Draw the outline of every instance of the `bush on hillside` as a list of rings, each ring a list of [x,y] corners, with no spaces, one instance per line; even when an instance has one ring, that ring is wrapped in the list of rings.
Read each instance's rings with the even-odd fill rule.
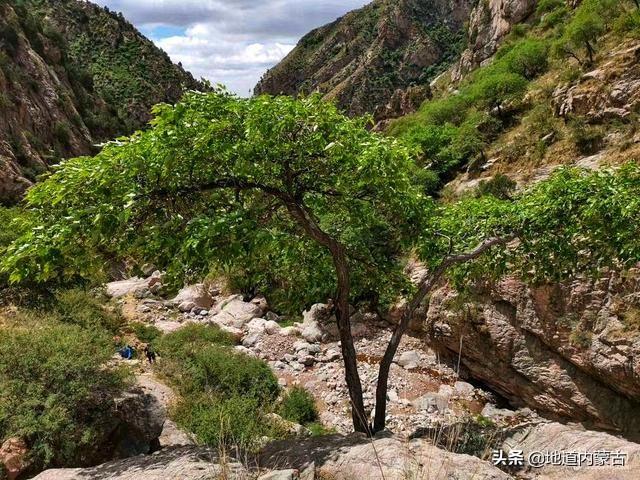
[[[112,400],[121,390],[125,384],[123,372],[105,369],[104,365],[112,355],[112,349],[108,337],[99,331],[84,329],[76,325],[67,325],[45,320],[40,316],[38,323],[30,323],[23,318],[18,326],[1,327],[0,336],[0,439],[16,436],[26,440],[30,448],[30,456],[35,468],[44,468],[48,466],[81,465],[110,430]]]
[[[308,391],[301,387],[294,387],[285,393],[279,408],[279,414],[284,418],[290,421],[300,424],[308,424],[314,422],[318,419],[318,413],[314,398]]]
[[[478,196],[492,195],[498,199],[505,200],[511,199],[517,185],[515,181],[514,181],[504,174],[497,174],[491,180],[483,181],[479,184],[477,191]]]
[[[89,330],[104,330],[115,334],[124,325],[124,319],[118,311],[105,305],[106,298],[102,298],[82,288],[77,287],[72,289],[60,290],[55,293],[55,298],[51,304],[53,312],[56,313],[60,321],[64,323],[73,324]]]
[[[602,146],[604,135],[600,128],[588,125],[582,118],[576,118],[569,121],[569,126],[571,134],[571,139],[579,152],[584,155],[591,155],[597,153]]]
[[[158,349],[165,358],[174,359],[182,359],[190,356],[195,352],[207,346],[214,345],[225,345],[229,346],[234,344],[232,337],[215,325],[206,325],[189,323],[176,331],[163,336],[158,343]]]
[[[524,39],[516,44],[499,57],[498,62],[503,63],[504,67],[507,71],[521,76],[530,81],[545,72],[548,68],[548,57],[549,47],[547,42],[543,40],[531,39]]]
[[[181,393],[181,399],[174,412],[173,416],[177,423],[197,436],[200,441],[208,445],[220,448],[232,447],[251,448],[256,447],[264,436],[273,434],[265,415],[271,411],[280,391],[276,377],[265,362],[234,351],[229,336],[216,327],[191,324],[179,330],[165,335],[158,340],[157,348],[161,355],[157,369]]]
[[[234,351],[227,347],[212,345],[195,352],[186,360],[186,374],[182,376],[182,383],[178,386],[181,391],[190,394],[200,392],[211,392],[225,397],[240,396],[253,399],[261,405],[266,405],[272,402],[277,398],[279,390],[277,379],[265,362]]]
[[[179,402],[173,413],[173,417],[180,426],[196,435],[199,442],[221,449],[236,448],[243,450],[252,450],[261,446],[262,438],[266,436],[272,437],[274,433],[263,413],[260,406],[255,399],[242,396],[235,396],[227,398],[210,395],[199,395],[191,397],[187,397]]]
[[[132,323],[130,327],[137,338],[143,343],[155,345],[162,336],[164,334],[158,328],[152,325],[141,323]]]

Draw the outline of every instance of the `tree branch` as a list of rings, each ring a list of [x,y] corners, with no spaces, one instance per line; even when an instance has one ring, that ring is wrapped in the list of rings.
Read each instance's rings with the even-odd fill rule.
[[[285,201],[288,197],[287,193],[279,189],[264,184],[239,177],[224,177],[199,185],[192,185],[179,187],[175,189],[161,189],[153,190],[147,195],[150,197],[159,197],[173,195],[179,195],[200,192],[205,192],[224,189],[245,190],[259,190]]]

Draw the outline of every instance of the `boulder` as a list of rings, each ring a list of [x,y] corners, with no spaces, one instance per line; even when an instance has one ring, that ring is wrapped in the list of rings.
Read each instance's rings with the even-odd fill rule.
[[[284,327],[280,329],[280,334],[284,336],[296,337],[301,335],[301,331],[299,327],[295,326],[287,326],[289,327]]]
[[[301,335],[308,343],[317,343],[328,340],[331,337],[336,337],[338,334],[336,325],[334,319],[331,315],[330,307],[325,304],[315,304],[307,311],[303,312],[303,321],[301,327]]]
[[[210,309],[214,304],[214,299],[211,291],[203,284],[197,284],[193,285],[187,286],[180,290],[175,298],[170,301],[179,307],[181,311],[189,311],[192,309],[185,310],[181,307],[191,304],[195,307],[198,307],[202,309]]]
[[[175,446],[179,446],[194,445],[195,443],[191,436],[182,430],[171,420],[167,419],[164,424],[161,435],[159,439],[160,445],[163,448]]]
[[[122,460],[111,461],[93,468],[79,469],[56,469],[48,470],[36,476],[34,480],[168,480],[172,479],[189,480],[208,480],[222,478],[229,480],[245,480],[250,477],[246,469],[242,464],[231,458],[220,459],[218,451],[210,448],[191,446],[165,448],[151,455],[142,455]]]
[[[237,328],[243,328],[253,319],[262,317],[263,313],[260,307],[252,303],[246,302],[236,298],[227,303],[224,306],[219,314],[213,317],[213,320],[217,323],[219,323]]]
[[[472,456],[447,452],[431,445],[429,441],[424,439],[404,440],[391,437],[370,439],[361,434],[354,434],[349,436],[331,435],[298,440],[293,444],[291,440],[270,443],[259,455],[258,464],[266,468],[281,468],[285,467],[304,471],[314,464],[319,477],[340,480],[364,479],[369,480],[404,480],[408,478],[423,478],[431,480],[469,480],[473,479],[494,480],[507,480],[513,478],[487,462]]]
[[[264,296],[260,295],[258,296],[257,296],[251,300],[251,303],[257,306],[261,309],[262,312],[266,312],[269,308],[267,300]]]
[[[299,477],[299,472],[296,470],[290,469],[288,470],[281,470],[273,471],[269,473],[262,475],[257,480],[297,480]]]
[[[490,403],[487,403],[481,412],[482,416],[494,420],[502,420],[508,418],[512,418],[516,416],[516,412],[508,409],[501,409]]]
[[[473,396],[475,390],[473,386],[466,382],[461,381],[457,381],[454,385],[454,393],[459,396],[468,397]]]
[[[25,441],[19,438],[12,437],[6,440],[0,447],[0,478],[2,478],[3,469],[8,480],[15,480],[30,467],[28,460],[29,449]]]
[[[543,465],[539,465],[529,472],[523,472],[523,478],[554,480],[608,480],[612,479],[621,480],[636,480],[640,471],[640,444],[630,442],[603,432],[589,431],[573,426],[556,423],[540,423],[532,425],[528,425],[518,430],[504,441],[502,448],[506,453],[512,450],[522,451],[526,466],[530,465],[530,459],[536,464],[540,457],[538,452],[564,454],[583,453],[587,455],[584,462],[581,466],[557,465],[564,462],[547,462]],[[601,466],[589,466],[589,455],[599,455],[601,460],[609,463]],[[625,466],[612,466],[612,458],[617,458],[622,461],[618,452],[623,454]]]
[[[132,278],[125,280],[107,283],[106,286],[106,294],[112,298],[121,298],[131,294],[139,298],[141,298],[145,296],[148,291],[150,293],[147,279],[143,279],[138,277],[132,277]]]
[[[339,351],[332,349],[328,349],[325,353],[323,360],[327,362],[331,362],[339,360],[341,358],[341,354]]]
[[[156,450],[159,446],[159,441],[167,415],[166,409],[161,401],[153,393],[148,393],[140,387],[136,386],[115,400],[115,407],[114,418],[117,424],[116,430],[111,436],[110,446],[103,449],[104,458],[124,458],[141,454],[147,454]]]
[[[280,325],[276,322],[272,320],[267,320],[264,325],[265,331],[268,335],[275,335],[280,333],[281,329]]]
[[[242,345],[247,348],[249,348],[253,347],[257,344],[260,339],[261,335],[261,333],[256,331],[254,331],[248,334],[242,341]]]
[[[196,308],[196,306],[195,302],[191,301],[184,301],[178,304],[178,310],[184,313],[186,313],[190,312]]]
[[[408,351],[401,354],[396,361],[397,364],[406,369],[409,370],[418,368],[420,361],[420,355],[415,351]]]

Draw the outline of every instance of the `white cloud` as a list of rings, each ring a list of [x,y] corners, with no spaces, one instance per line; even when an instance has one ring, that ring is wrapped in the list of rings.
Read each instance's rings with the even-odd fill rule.
[[[203,77],[214,83],[223,83],[240,95],[248,95],[264,72],[283,58],[295,45],[300,37],[312,29],[334,20],[348,11],[366,4],[367,0],[155,0],[97,0],[99,4],[124,13],[125,17],[143,30],[153,32],[152,39],[171,56],[174,61],[179,62],[197,77]]]

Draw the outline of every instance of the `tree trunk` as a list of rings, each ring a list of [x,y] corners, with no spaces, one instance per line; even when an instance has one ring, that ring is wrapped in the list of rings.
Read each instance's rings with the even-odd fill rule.
[[[588,53],[589,61],[589,65],[592,65],[594,61],[594,54],[595,52],[590,42],[588,41],[586,41],[586,48]]]
[[[388,383],[390,368],[400,343],[409,326],[414,313],[426,297],[438,283],[446,271],[453,266],[473,260],[479,257],[496,245],[504,245],[515,239],[517,235],[513,234],[505,237],[489,238],[476,247],[472,252],[456,255],[450,255],[443,260],[440,265],[424,278],[418,286],[418,290],[404,311],[400,321],[393,333],[382,360],[380,364],[376,392],[376,400],[375,415],[372,433],[378,433],[386,428],[386,414]]]
[[[350,289],[350,274],[344,246],[321,229],[315,220],[302,204],[291,199],[287,199],[285,203],[290,213],[300,224],[308,235],[320,244],[328,249],[332,257],[336,274],[337,285],[336,302],[336,316],[341,342],[341,348],[345,370],[345,379],[349,391],[354,429],[357,432],[371,434],[368,422],[368,417],[364,406],[362,386],[357,366],[357,357],[351,330],[349,305]]]
[[[443,261],[443,265],[422,281],[417,292],[411,301],[406,307],[403,313],[399,323],[393,333],[384,355],[380,363],[376,391],[376,401],[374,422],[372,430],[374,434],[384,430],[386,426],[386,415],[388,382],[391,365],[396,354],[401,341],[409,326],[414,313],[439,279],[446,269]]]
[[[334,245],[331,250],[338,281],[338,288],[336,302],[336,314],[341,343],[341,348],[345,369],[345,378],[349,392],[352,412],[352,420],[355,431],[370,434],[367,415],[364,405],[362,387],[357,365],[357,357],[351,330],[349,304],[350,285],[348,265],[342,247],[338,245]]]

